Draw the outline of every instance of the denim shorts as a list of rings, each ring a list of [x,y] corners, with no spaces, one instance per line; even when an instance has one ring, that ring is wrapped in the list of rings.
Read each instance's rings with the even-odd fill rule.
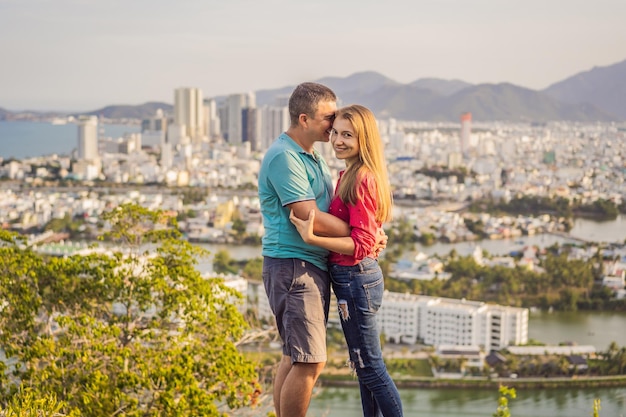
[[[326,327],[328,316],[330,297],[330,282],[328,273],[308,262],[299,259],[291,258],[282,259],[269,257],[264,257],[263,264],[263,280],[270,306],[275,316],[277,327],[283,343],[283,355],[291,357],[291,362],[318,363],[325,362],[327,358],[326,347]]]

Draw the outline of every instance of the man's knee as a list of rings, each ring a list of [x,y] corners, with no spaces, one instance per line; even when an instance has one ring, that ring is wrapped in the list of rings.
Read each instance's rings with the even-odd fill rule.
[[[297,362],[292,364],[292,369],[302,376],[305,377],[309,377],[317,379],[322,372],[325,366],[326,362],[312,363]]]

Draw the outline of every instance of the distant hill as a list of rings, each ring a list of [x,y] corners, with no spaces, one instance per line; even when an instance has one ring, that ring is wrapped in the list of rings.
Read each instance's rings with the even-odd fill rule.
[[[112,105],[99,109],[87,112],[76,114],[101,116],[106,118],[117,119],[127,118],[136,119],[142,119],[154,116],[157,110],[161,109],[165,114],[173,112],[173,107],[171,104],[160,102],[148,102],[140,105]]]
[[[464,89],[451,96],[439,99],[432,105],[430,114],[426,108],[425,113],[430,120],[458,120],[460,114],[468,111],[472,113],[472,118],[476,120],[505,121],[530,121],[541,122],[557,120],[586,121],[614,121],[615,117],[592,105],[566,104],[539,92],[507,83],[499,84],[482,84]]]
[[[409,84],[414,87],[430,90],[440,95],[449,96],[458,92],[464,89],[472,86],[472,84],[459,80],[446,80],[434,78],[421,78]]]
[[[595,67],[588,71],[579,73],[564,80],[551,85],[542,92],[565,103],[589,103],[598,107],[622,120],[626,120],[626,60],[609,66],[601,67]]]
[[[560,100],[543,92],[525,88],[508,83],[474,85],[458,80],[447,80],[431,78],[419,79],[409,84],[402,84],[375,72],[361,72],[344,78],[336,77],[326,77],[315,81],[329,86],[336,92],[342,104],[359,103],[371,108],[378,117],[392,117],[403,120],[438,121],[458,121],[461,114],[470,111],[475,121],[513,121],[544,122],[554,120],[566,120],[586,122],[626,120],[626,115],[621,117],[610,108],[587,102],[569,102]],[[257,105],[274,104],[277,96],[288,96],[295,86],[287,86],[274,90],[262,90],[257,93]]]
[[[356,97],[348,101],[362,104],[368,107],[379,117],[392,117],[403,120],[420,120],[424,121],[433,120],[426,113],[426,109],[429,109],[435,101],[442,97],[430,90],[423,89],[407,85],[397,85],[381,87],[372,94],[366,96]]]
[[[77,113],[55,112],[48,111],[44,112],[34,111],[25,111],[13,112],[0,107],[0,120],[27,120],[32,117],[46,119],[57,117],[72,116],[76,117],[80,115],[93,115],[113,119],[142,119],[154,116],[158,109],[162,109],[165,114],[171,114],[174,108],[171,104],[160,102],[148,102],[140,105],[111,105],[103,108],[90,111]]]
[[[340,98],[346,96],[367,96],[374,93],[381,88],[390,87],[402,86],[402,84],[376,72],[370,71],[356,73],[344,78],[336,77],[325,77],[316,81],[323,84],[331,88]]]

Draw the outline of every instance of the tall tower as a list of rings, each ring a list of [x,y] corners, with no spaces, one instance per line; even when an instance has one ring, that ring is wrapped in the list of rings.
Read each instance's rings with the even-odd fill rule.
[[[244,94],[231,94],[228,98],[228,143],[237,145],[243,142],[242,122],[242,111],[246,106],[246,99]]]
[[[461,152],[463,157],[467,157],[469,153],[470,140],[471,130],[471,113],[467,112],[461,115],[461,129],[460,136]]]
[[[174,105],[174,124],[180,126],[185,126],[184,131],[186,136],[190,138],[192,143],[199,143],[207,135],[206,130],[206,125],[204,121],[204,115],[202,91],[196,88],[179,88],[175,90]]]
[[[262,119],[261,135],[260,137],[259,150],[265,151],[278,136],[289,128],[290,124],[290,118],[288,108],[287,106],[279,107],[263,106],[261,115]]]
[[[261,150],[261,140],[263,119],[262,114],[262,109],[254,107],[250,107],[242,110],[242,119],[243,131],[242,142],[250,142],[250,149],[253,151]]]
[[[248,93],[246,94],[231,94],[228,98],[227,104],[228,112],[228,143],[235,145],[240,145],[243,141],[243,128],[244,130],[242,113],[245,108],[256,108],[256,98],[254,93]]]
[[[99,156],[98,151],[98,120],[96,116],[80,116],[78,119],[78,160],[88,160],[93,161],[97,160]]]
[[[207,136],[211,139],[218,137],[221,133],[220,124],[220,120],[218,115],[217,104],[215,98],[204,99],[204,116],[205,114],[204,123],[206,124],[206,128]]]

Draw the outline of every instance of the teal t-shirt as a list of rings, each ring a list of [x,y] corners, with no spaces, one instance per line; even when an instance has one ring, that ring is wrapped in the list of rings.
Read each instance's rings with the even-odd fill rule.
[[[329,168],[321,155],[316,150],[312,155],[306,152],[285,133],[278,137],[265,154],[259,174],[258,189],[261,209],[265,231],[262,241],[263,246],[262,255],[277,258],[296,258],[310,262],[323,270],[327,270],[327,261],[328,251],[305,243],[289,219],[290,211],[287,205],[298,201],[314,200],[321,211],[327,211],[332,197],[332,181]]]

